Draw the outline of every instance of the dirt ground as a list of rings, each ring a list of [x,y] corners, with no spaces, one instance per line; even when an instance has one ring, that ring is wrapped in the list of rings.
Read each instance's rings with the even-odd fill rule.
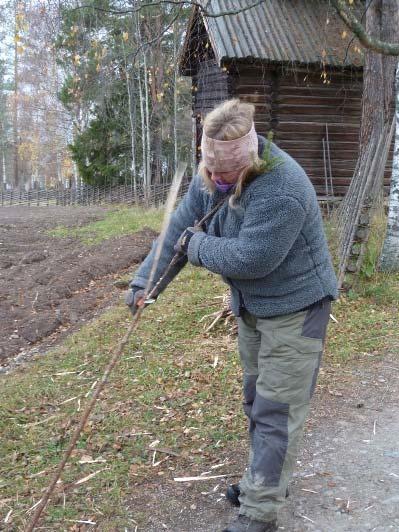
[[[280,530],[295,532],[315,531],[320,532],[399,531],[399,364],[395,353],[388,353],[383,357],[371,360],[358,360],[351,369],[326,369],[314,399],[293,481],[290,487],[290,496],[279,520]],[[130,516],[146,514],[146,523],[137,529],[152,532],[167,530],[175,532],[219,532],[238,513],[224,500],[224,492],[228,481],[238,481],[235,477],[179,484],[172,477],[200,475],[200,471],[175,470],[169,479],[136,488],[137,493],[129,506]],[[235,445],[228,454],[215,455],[215,464],[225,462],[224,466],[208,474],[232,474],[244,469],[246,461],[246,444]]]
[[[17,355],[20,360],[40,343],[52,346],[75,327],[88,319],[120,297],[120,292],[112,285],[116,275],[123,273],[142,260],[148,252],[155,233],[149,229],[131,235],[107,240],[95,246],[86,246],[75,238],[53,238],[46,231],[59,225],[71,227],[83,225],[105,217],[106,208],[96,206],[67,208],[57,207],[33,208],[21,207],[0,208],[0,319],[2,333],[0,337],[0,368],[6,366],[6,361]]]

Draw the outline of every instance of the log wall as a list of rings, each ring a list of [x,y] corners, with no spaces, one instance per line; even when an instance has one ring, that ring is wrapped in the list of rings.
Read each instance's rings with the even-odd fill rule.
[[[193,85],[196,86],[193,106],[195,116],[201,117],[225,99],[237,96],[242,100],[253,103],[256,109],[255,120],[256,128],[259,134],[266,136],[272,129],[275,143],[297,160],[306,171],[319,195],[325,195],[325,168],[323,152],[323,140],[328,134],[334,195],[341,196],[346,193],[356,165],[358,155],[362,89],[362,71],[356,70],[322,72],[308,68],[283,68],[279,65],[274,67],[257,64],[228,64],[222,70],[213,59],[200,64],[197,75],[193,77]],[[392,152],[385,176],[385,188],[389,191],[389,181]],[[199,145],[201,134],[201,125],[198,119],[197,138]]]
[[[220,103],[230,97],[229,86],[229,77],[227,71],[220,69],[215,59],[211,57],[199,63],[198,69],[193,73],[192,78],[193,108],[193,117],[196,122],[196,130],[197,162],[199,162],[201,155],[201,151],[200,147],[202,132],[202,118],[210,111]]]
[[[234,93],[244,100],[253,102],[256,107],[256,125],[259,133],[265,135],[272,129],[275,143],[287,152],[303,166],[319,194],[325,194],[325,174],[323,150],[323,139],[327,137],[328,132],[334,191],[334,195],[342,195],[346,192],[356,164],[358,152],[358,140],[361,112],[361,96],[362,84],[361,73],[330,72],[325,79],[320,71],[271,69],[256,65],[239,67],[235,74]]]
[[[192,76],[193,106],[193,111],[195,115],[203,116],[210,111],[221,102],[229,98],[229,78],[227,70],[222,70],[216,63],[215,59],[210,59],[200,63],[197,72]]]

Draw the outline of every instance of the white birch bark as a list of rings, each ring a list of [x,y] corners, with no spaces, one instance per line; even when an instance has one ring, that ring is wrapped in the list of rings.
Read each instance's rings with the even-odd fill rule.
[[[141,67],[138,61],[138,70],[137,68],[138,78],[139,102],[140,110],[141,132],[142,159],[142,172],[144,189],[146,188],[147,176],[147,166],[146,162],[147,158],[146,151],[145,125],[144,104],[142,84],[141,73]],[[139,21],[139,12],[136,13],[136,19],[137,41],[138,45],[142,44],[141,43],[141,35]]]
[[[197,121],[195,116],[193,114],[192,121],[192,139],[191,152],[192,158],[192,176],[196,175],[197,171]]]
[[[18,47],[18,42],[17,38],[18,32],[18,22],[17,22],[19,11],[19,3],[15,0],[14,5],[15,26],[14,53],[14,89],[13,112],[13,121],[14,165],[14,180],[13,185],[16,189],[20,184],[19,181],[20,177],[19,166],[19,129],[18,110],[19,89],[18,80],[19,70]]]
[[[140,113],[141,125],[141,129],[142,135],[141,133],[142,156],[142,166],[143,184],[147,183],[146,170],[147,172],[146,163],[146,151],[145,128],[144,104],[141,75],[141,68],[139,64],[138,73],[138,79],[139,97]]]
[[[134,72],[132,72],[131,80],[128,70],[127,60],[126,59],[125,47],[123,44],[124,62],[125,68],[126,82],[128,97],[128,103],[129,117],[131,133],[131,179],[133,183],[134,194],[136,195],[137,190],[136,173],[136,156],[135,133],[135,120],[132,96],[132,94],[134,91]]]
[[[147,156],[146,163],[146,172],[147,180],[145,185],[148,192],[151,181],[151,151],[150,128],[150,122],[149,99],[148,81],[147,58],[145,50],[143,53],[144,65],[144,84],[145,106],[145,119],[146,147],[146,152]]]
[[[59,150],[58,152],[58,147],[57,145],[56,152],[56,162],[57,180],[57,185],[59,185],[62,181],[61,162],[61,158]]]
[[[177,121],[178,92],[177,88],[178,72],[177,44],[178,34],[178,30],[176,20],[174,26],[174,42],[173,51],[174,73],[174,108],[173,121],[174,143],[174,173],[176,173],[178,164],[178,144]]]
[[[75,187],[80,187],[82,183],[81,180],[78,167],[75,161],[73,161],[73,167],[74,183]]]
[[[5,155],[3,151],[2,159],[3,169],[3,182],[4,188],[6,188],[5,186],[7,182],[6,167]]]
[[[392,167],[392,172],[390,188],[389,207],[386,238],[383,246],[380,263],[380,269],[383,271],[399,271],[399,63],[396,72],[396,78],[395,82],[396,88],[396,102],[395,119],[396,123],[395,130],[395,140]]]

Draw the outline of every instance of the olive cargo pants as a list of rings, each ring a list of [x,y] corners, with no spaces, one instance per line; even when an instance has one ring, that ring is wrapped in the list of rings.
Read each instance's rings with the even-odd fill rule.
[[[276,519],[278,510],[284,502],[288,483],[291,478],[296,458],[298,445],[309,408],[309,402],[315,388],[331,306],[330,300],[326,298],[305,310],[282,316],[263,319],[257,318],[246,311],[238,320],[239,330],[238,341],[240,355],[244,373],[244,410],[249,420],[250,448],[250,461],[249,466],[240,482],[240,513],[257,520],[264,521]]]

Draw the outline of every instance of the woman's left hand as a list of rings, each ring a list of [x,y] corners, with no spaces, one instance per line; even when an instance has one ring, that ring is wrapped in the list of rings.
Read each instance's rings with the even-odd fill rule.
[[[174,247],[175,252],[180,253],[187,254],[189,243],[193,235],[197,232],[203,232],[203,229],[199,226],[195,225],[194,227],[190,227],[186,228],[180,236]]]

